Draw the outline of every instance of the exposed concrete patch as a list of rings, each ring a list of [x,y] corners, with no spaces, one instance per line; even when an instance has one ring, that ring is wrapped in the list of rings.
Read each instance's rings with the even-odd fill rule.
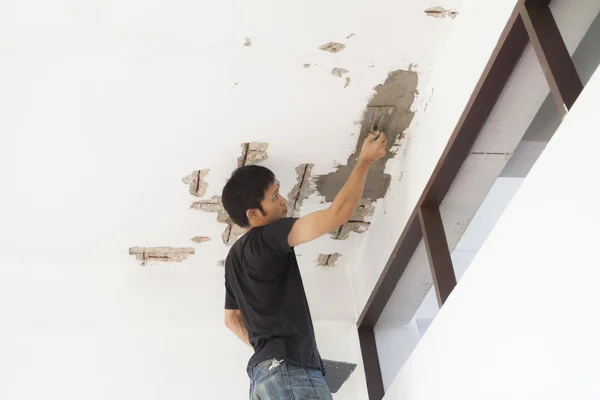
[[[245,233],[245,229],[242,228],[232,222],[229,222],[225,230],[222,235],[223,243],[229,246],[233,245],[237,239]]]
[[[211,240],[211,238],[207,236],[196,236],[191,239],[192,242],[200,244]]]
[[[352,221],[360,221],[365,222],[366,219],[374,214],[375,208],[374,202],[367,198],[363,198],[357,207],[350,219]]]
[[[336,252],[337,253],[329,254],[319,254],[317,260],[316,259],[317,266],[322,267],[334,267],[337,261],[342,255]]]
[[[356,221],[351,221],[341,226],[338,231],[331,232],[332,239],[337,240],[345,240],[349,238],[350,232],[354,232],[360,234],[361,234],[367,231],[370,225],[370,222]]]
[[[444,7],[435,6],[437,7],[431,7],[424,11],[428,16],[436,18],[444,18],[449,17],[453,19],[459,14],[456,10],[443,8]]]
[[[220,196],[214,196],[209,200],[202,200],[194,202],[190,205],[190,209],[193,209],[208,212],[213,212],[217,213],[217,221],[221,223],[226,223],[231,222],[226,212],[223,207]]]
[[[333,68],[332,72],[331,73],[332,75],[337,77],[341,77],[345,74],[349,72],[347,69],[341,68]]]
[[[418,82],[418,74],[414,71],[398,70],[390,73],[385,82],[375,88],[376,93],[369,103],[367,109],[374,107],[393,107],[395,111],[386,125],[384,132],[390,145],[394,145],[411,123],[414,113],[411,109],[413,103]],[[324,197],[326,202],[331,202],[346,181],[355,165],[364,140],[372,128],[373,121],[369,119],[366,113],[357,142],[355,152],[349,156],[346,165],[337,166],[336,170],[328,174],[320,176],[316,179],[317,190]],[[364,193],[364,197],[374,200],[381,198],[386,194],[391,178],[389,174],[384,173],[385,164],[390,157],[394,156],[398,148],[391,148],[383,158],[373,164],[368,174]]]
[[[345,48],[345,44],[336,42],[329,42],[325,44],[324,44],[319,47],[319,49],[323,51],[327,51],[333,53],[337,53],[341,51]]]
[[[251,38],[247,37],[244,40],[244,46],[248,47],[252,46],[252,43]]]
[[[360,234],[366,232],[370,226],[370,222],[366,221],[367,218],[373,215],[375,206],[371,200],[363,198],[351,218],[349,222],[330,232],[330,237],[335,240],[345,240],[349,238],[350,232],[354,232]]]
[[[203,197],[208,187],[208,183],[203,179],[209,174],[209,169],[204,169],[202,170],[194,171],[189,175],[181,179],[184,183],[189,186],[189,190],[190,194],[199,197]]]
[[[316,186],[311,178],[311,172],[314,164],[305,163],[307,164],[301,164],[296,167],[297,178],[297,182],[288,195],[287,207],[288,209],[288,216],[293,217],[298,217],[303,201],[312,195],[316,190]]]
[[[267,148],[268,150],[268,143],[250,142],[241,144],[242,150],[242,155],[238,159],[238,167],[243,167],[241,166],[256,164],[265,160],[268,159]]]
[[[201,200],[191,204],[190,208],[201,211],[217,213],[217,222],[227,224],[222,236],[223,243],[229,246],[233,244],[245,231],[244,229],[234,224],[228,216],[223,206],[220,196],[214,196],[209,200]]]
[[[179,248],[165,247],[132,247],[128,250],[130,255],[134,255],[136,260],[141,261],[141,265],[146,265],[150,262],[181,262],[188,258],[189,255],[195,254],[195,249],[190,247]]]

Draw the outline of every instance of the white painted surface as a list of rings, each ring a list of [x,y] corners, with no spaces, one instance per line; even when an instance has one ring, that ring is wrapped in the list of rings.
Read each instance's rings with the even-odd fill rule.
[[[382,0],[371,4],[311,1],[295,4],[271,1],[241,2],[100,0],[92,2],[22,0],[3,2],[0,18],[0,130],[3,134],[0,180],[2,184],[0,215],[0,372],[11,383],[0,385],[0,399],[30,399],[59,394],[62,399],[172,398],[176,387],[176,398],[244,398],[248,392],[244,368],[249,352],[228,333],[222,323],[223,292],[222,269],[215,267],[228,250],[219,240],[224,228],[215,215],[189,210],[193,198],[180,179],[197,169],[209,168],[207,198],[220,193],[224,181],[236,165],[244,141],[266,141],[270,144],[266,165],[276,172],[286,195],[296,182],[295,166],[313,161],[315,174],[330,172],[336,162],[344,162],[354,149],[361,115],[376,85],[383,82],[391,70],[414,68],[419,74],[419,91],[427,87],[436,60],[456,20],[429,18],[422,12],[429,6],[418,2]],[[354,324],[356,310],[348,263],[364,236],[354,234],[345,242],[324,239],[297,249],[314,319],[331,324],[317,329],[322,353],[344,361],[360,360]],[[130,246],[192,246],[197,250],[185,263],[143,268],[126,252]],[[344,255],[335,269],[317,269],[313,264],[318,254],[338,251]],[[364,379],[354,378],[337,398],[365,398]],[[335,55],[317,49],[328,41],[343,41],[347,48]],[[352,84],[344,90],[344,81],[330,75],[333,67],[348,68]],[[323,207],[318,195],[305,202],[304,213]],[[209,243],[193,245],[189,238],[200,235],[213,237]],[[445,7],[458,9],[463,0],[448,0]],[[367,8],[375,11],[375,18],[364,18]],[[252,39],[252,47],[243,46],[246,36]]]
[[[3,261],[0,291],[0,398],[4,400],[26,400],[50,397],[69,399],[199,399],[235,399],[247,397],[248,383],[244,368],[252,351],[223,327],[220,290],[204,294],[199,290],[196,272],[191,268],[175,276],[169,267],[127,269],[89,264],[65,264],[48,266],[43,259],[9,258]],[[352,322],[318,321],[314,326],[323,357],[361,364],[356,329]],[[342,399],[365,399],[360,394],[365,391],[364,374],[361,365],[335,397]]]
[[[596,364],[600,356],[600,319],[597,311],[600,306],[596,287],[600,275],[595,228],[600,222],[600,209],[589,202],[597,196],[596,177],[600,162],[596,154],[600,139],[597,134],[597,105],[600,94],[600,74],[597,70],[570,113],[565,119],[489,236],[475,259],[386,394],[386,399],[562,399],[566,398],[593,399],[600,397],[600,388],[597,384]],[[577,321],[576,333],[569,321]]]
[[[315,162],[314,174],[330,172],[335,162],[344,162],[355,147],[359,120],[375,86],[386,79],[388,72],[412,65],[420,73],[419,89],[426,87],[435,61],[455,20],[426,17],[422,3],[381,1],[368,7],[378,10],[376,18],[364,18],[364,4],[305,2],[300,6],[269,1],[252,2],[228,1],[211,4],[186,0],[172,2],[102,1],[87,3],[73,0],[47,1],[9,1],[0,17],[0,81],[1,131],[5,133],[0,170],[4,193],[0,210],[0,251],[4,254],[29,254],[74,262],[90,260],[134,268],[136,262],[126,254],[129,246],[187,246],[195,235],[210,235],[214,241],[196,246],[197,253],[185,262],[200,270],[212,270],[228,251],[219,241],[224,228],[213,215],[187,209],[194,199],[180,179],[195,169],[209,168],[207,198],[220,192],[225,179],[235,167],[242,141],[268,141],[270,158],[264,164],[276,171],[286,195],[296,182],[294,167],[305,162]],[[326,296],[312,296],[316,318],[354,320],[353,298],[344,267],[357,243],[333,241],[326,238],[312,247],[299,248],[307,280],[317,283],[325,272],[314,269],[318,249],[342,253],[339,271],[329,272],[322,285],[307,285],[308,291]],[[347,48],[335,55],[317,49],[329,41],[343,41]],[[347,68],[352,81],[348,88],[330,73],[333,67]],[[319,196],[313,197],[303,212],[322,207]],[[253,39],[250,48],[243,45],[245,36]],[[452,0],[446,6],[454,8],[463,1]],[[325,297],[336,294],[340,301]]]

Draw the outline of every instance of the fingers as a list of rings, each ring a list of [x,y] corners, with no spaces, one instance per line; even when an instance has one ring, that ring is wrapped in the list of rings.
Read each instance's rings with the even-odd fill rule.
[[[387,140],[386,135],[382,132],[374,132],[375,135],[374,142],[378,144],[382,144],[386,142]]]

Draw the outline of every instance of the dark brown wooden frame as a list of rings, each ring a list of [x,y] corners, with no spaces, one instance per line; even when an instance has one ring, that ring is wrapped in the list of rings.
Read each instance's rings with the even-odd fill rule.
[[[525,1],[520,0],[513,11],[486,66],[434,170],[380,276],[357,322],[360,343],[370,400],[381,400],[385,394],[375,339],[374,328],[401,277],[421,240],[424,239],[440,307],[444,303],[456,284],[456,280],[440,214],[439,207],[467,157],[521,56],[527,44],[531,41],[543,70],[560,114],[564,115],[572,106],[583,87],[549,7],[550,0]]]

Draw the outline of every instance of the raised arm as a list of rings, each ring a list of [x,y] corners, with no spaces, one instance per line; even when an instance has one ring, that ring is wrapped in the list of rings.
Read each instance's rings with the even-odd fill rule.
[[[334,199],[330,207],[324,210],[315,212],[298,219],[294,224],[288,236],[288,242],[291,247],[313,240],[348,222],[359,203],[363,193],[368,171],[371,165],[386,154],[386,136],[373,131],[364,141],[358,161],[345,184]]]

